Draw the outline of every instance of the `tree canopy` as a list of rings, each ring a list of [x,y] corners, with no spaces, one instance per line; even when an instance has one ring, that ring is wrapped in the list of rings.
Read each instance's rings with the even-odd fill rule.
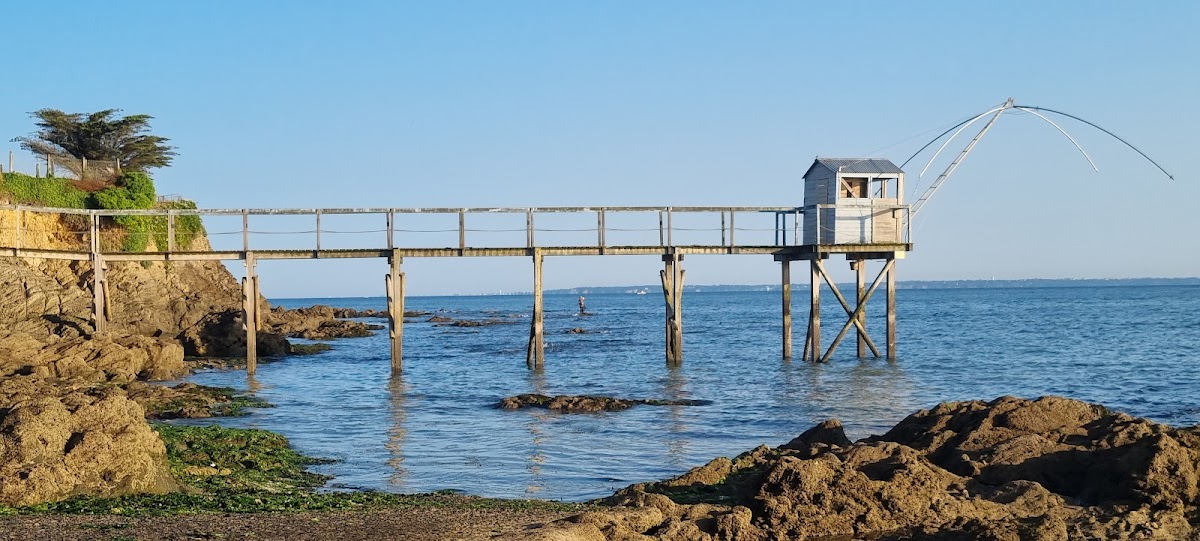
[[[38,131],[25,137],[18,137],[12,140],[20,143],[22,148],[39,155],[44,155],[116,162],[123,171],[145,171],[149,169],[168,166],[176,154],[173,147],[166,144],[170,139],[147,133],[150,129],[149,122],[153,117],[146,115],[117,116],[120,109],[108,109],[92,113],[68,113],[55,109],[42,109],[29,114],[37,120]]]

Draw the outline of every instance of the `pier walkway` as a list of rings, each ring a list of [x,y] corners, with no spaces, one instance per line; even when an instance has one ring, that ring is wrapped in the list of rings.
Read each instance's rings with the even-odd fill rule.
[[[834,205],[813,205],[809,207],[542,207],[542,208],[150,209],[150,210],[83,210],[1,205],[17,217],[9,223],[0,224],[0,257],[91,261],[96,331],[104,332],[106,305],[119,291],[107,291],[106,262],[244,261],[243,320],[246,324],[248,371],[254,372],[256,362],[255,334],[261,318],[255,313],[259,296],[258,260],[386,258],[391,268],[385,278],[393,371],[401,371],[405,280],[403,258],[441,257],[532,257],[534,303],[526,362],[533,369],[544,365],[542,291],[543,258],[560,256],[661,255],[664,297],[666,356],[669,364],[682,363],[682,262],[685,255],[769,255],[782,264],[783,358],[791,358],[790,261],[810,260],[813,289],[804,358],[824,362],[852,327],[859,337],[859,356],[880,352],[865,333],[865,303],[886,276],[888,285],[887,357],[895,358],[894,261],[913,249],[906,230],[903,239],[872,243],[870,233],[877,215],[907,221],[908,206],[895,205],[847,218],[833,215]],[[833,288],[849,319],[827,352],[820,349],[819,291],[822,278]],[[844,254],[858,274],[856,302],[848,303],[824,271],[822,261],[832,254]],[[62,224],[78,224],[53,248],[26,241],[49,216]],[[869,289],[865,289],[865,261],[882,260],[886,263]],[[144,217],[145,231],[135,232],[118,224],[124,217]],[[849,240],[816,233],[838,229],[868,232]],[[145,235],[143,251],[126,248],[129,235]],[[204,222],[204,228],[183,227],[188,220]],[[211,245],[194,243],[203,236]]]

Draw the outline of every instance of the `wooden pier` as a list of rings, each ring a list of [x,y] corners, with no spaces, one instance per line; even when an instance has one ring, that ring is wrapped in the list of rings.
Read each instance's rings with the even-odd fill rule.
[[[526,361],[531,370],[544,367],[543,261],[547,257],[629,255],[661,256],[664,267],[660,273],[665,305],[664,344],[668,366],[683,363],[683,319],[684,263],[686,255],[769,255],[782,264],[783,359],[792,358],[790,263],[809,260],[812,294],[803,359],[825,363],[852,327],[856,332],[859,356],[881,354],[866,332],[864,307],[884,278],[888,284],[886,357],[895,359],[895,261],[913,248],[906,235],[883,242],[836,243],[822,231],[821,217],[835,205],[819,205],[803,207],[633,207],[266,209],[82,210],[0,205],[18,216],[11,246],[0,246],[0,257],[37,258],[88,261],[93,265],[94,318],[97,332],[105,332],[110,296],[121,292],[109,291],[104,273],[107,262],[169,262],[241,260],[245,267],[242,298],[249,374],[256,370],[256,332],[263,323],[259,313],[260,282],[257,270],[258,261],[363,258],[385,258],[390,266],[384,280],[393,373],[402,370],[403,317],[406,281],[402,266],[405,258],[531,257],[533,264],[533,305]],[[51,250],[23,246],[25,214],[77,215],[70,223],[89,223],[87,231],[79,231],[79,249]],[[115,234],[111,222],[118,216],[150,216],[166,221],[166,245],[139,252],[125,251],[105,235]],[[240,247],[190,250],[190,239],[179,239],[177,223],[184,216],[240,222],[238,229],[207,233],[208,237],[240,235]],[[822,280],[829,284],[849,318],[827,350],[821,350],[819,294]],[[854,304],[847,302],[824,269],[823,261],[834,255],[844,255],[855,267],[858,279]],[[328,228],[331,219],[350,217],[379,225],[353,232],[373,238],[361,244],[331,246],[330,236],[348,232]],[[256,229],[258,223],[277,218],[312,224],[312,229],[273,231]],[[864,288],[866,261],[881,260],[884,264],[871,286]],[[303,237],[298,247],[259,240],[280,234]],[[442,223],[431,230],[408,227],[404,221],[418,218]],[[890,216],[908,212],[899,202],[876,214]],[[508,234],[507,240],[491,242],[482,239],[485,233]],[[571,242],[541,240],[546,235],[573,235]],[[421,233],[440,236],[433,244],[415,241]],[[472,227],[474,221],[507,222],[490,228]],[[538,224],[573,220],[575,227]],[[858,226],[875,227],[872,213]],[[613,240],[618,234],[629,238],[616,244]],[[804,231],[805,225],[822,233]]]

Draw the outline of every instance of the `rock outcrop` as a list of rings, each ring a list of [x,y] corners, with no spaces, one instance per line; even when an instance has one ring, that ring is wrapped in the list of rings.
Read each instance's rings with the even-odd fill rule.
[[[550,396],[538,394],[523,394],[502,399],[495,407],[502,409],[542,408],[563,413],[594,413],[604,411],[622,411],[637,405],[651,405],[664,406],[668,405],[683,406],[705,405],[710,402],[697,400],[624,399],[600,396],[578,396],[566,395]]]
[[[268,313],[265,321],[273,333],[284,336],[314,340],[327,340],[337,338],[349,338],[371,336],[375,330],[385,329],[385,326],[338,319],[345,316],[348,312],[323,305],[315,305],[311,307],[287,310],[277,306]]]
[[[982,540],[1150,539],[1197,540],[1200,457],[1200,428],[1177,429],[1066,398],[1048,397],[1032,400],[1004,397],[996,400],[949,403],[912,415],[885,434],[850,444],[838,424],[826,422],[780,448],[759,447],[732,460],[720,458],[669,481],[633,485],[608,500],[617,510],[583,514],[527,533],[522,539],[691,540],[763,541],[771,539]]]
[[[7,378],[0,382],[0,393],[10,398],[0,410],[0,503],[8,505],[27,505],[79,495],[108,497],[136,493],[164,493],[178,488],[167,467],[165,445],[145,421],[143,408],[119,392],[95,390],[46,395],[44,386]],[[15,389],[26,385],[31,393]]]

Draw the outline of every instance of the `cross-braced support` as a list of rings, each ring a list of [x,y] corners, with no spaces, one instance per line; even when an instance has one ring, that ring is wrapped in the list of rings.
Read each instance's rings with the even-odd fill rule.
[[[871,297],[886,278],[888,285],[887,312],[887,359],[895,360],[895,255],[888,255],[885,263],[869,287],[865,288],[866,268],[866,259],[852,260],[851,265],[856,274],[855,293],[855,306],[851,306],[827,272],[820,258],[811,260],[811,280],[812,294],[808,331],[803,359],[815,362],[827,362],[836,350],[851,328],[855,329],[858,345],[857,355],[861,358],[866,357],[867,349],[876,359],[881,356],[880,350],[871,338],[866,328],[866,307]],[[823,351],[820,344],[820,295],[821,282],[827,284],[848,318],[827,350]]]
[[[684,271],[682,267],[683,254],[672,253],[663,256],[664,270],[660,272],[665,302],[665,330],[666,358],[668,366],[677,366],[682,363],[683,353],[682,318],[682,298],[684,282]]]

